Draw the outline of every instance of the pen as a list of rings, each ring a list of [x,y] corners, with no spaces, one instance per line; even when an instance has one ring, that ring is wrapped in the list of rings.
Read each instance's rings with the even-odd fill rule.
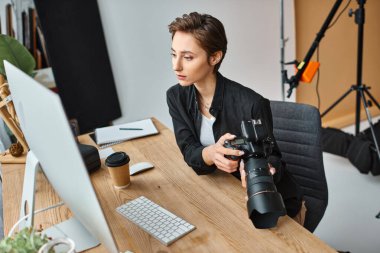
[[[119,130],[144,130],[141,128],[119,128]]]

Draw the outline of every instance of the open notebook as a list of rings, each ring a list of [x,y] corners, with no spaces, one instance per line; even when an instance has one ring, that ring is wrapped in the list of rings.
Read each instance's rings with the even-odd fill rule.
[[[94,136],[97,144],[100,148],[104,148],[128,140],[145,136],[156,134],[159,132],[150,118],[143,120],[111,126],[100,128],[95,129]]]

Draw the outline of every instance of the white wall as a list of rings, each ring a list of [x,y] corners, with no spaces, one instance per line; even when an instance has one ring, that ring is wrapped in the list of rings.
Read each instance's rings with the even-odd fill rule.
[[[6,5],[11,3],[11,1],[9,0],[0,0],[0,9],[1,27],[1,34],[6,34]],[[15,16],[13,12],[12,14],[13,20],[13,24],[15,24]],[[15,28],[15,25],[14,26]]]
[[[166,90],[177,82],[172,70],[170,57],[171,39],[167,26],[174,18],[193,11],[210,14],[220,19],[225,26],[228,40],[228,50],[220,70],[223,75],[255,90],[267,98],[281,100],[282,96],[280,66],[280,0],[210,0],[206,1],[164,0],[157,1],[151,0],[98,0],[105,35],[123,116],[114,123],[130,121],[153,116],[157,118],[167,126],[172,127],[171,119],[168,113],[166,102]],[[285,0],[285,35],[290,38],[286,46],[286,61],[293,60],[295,53],[294,17],[293,0]]]
[[[1,32],[2,34],[6,34],[6,13],[5,8],[7,4],[12,4],[12,21],[13,29],[16,35],[16,40],[17,38],[20,42],[21,40],[21,35],[22,37],[21,31],[19,35],[18,33],[20,29],[21,30],[22,23],[21,22],[21,15],[22,11],[27,11],[29,7],[34,7],[34,5],[33,0],[0,0],[0,6],[1,28]]]

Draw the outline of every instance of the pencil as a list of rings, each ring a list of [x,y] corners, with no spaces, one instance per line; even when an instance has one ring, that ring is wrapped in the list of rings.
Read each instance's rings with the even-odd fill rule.
[[[141,128],[119,128],[119,130],[144,130]]]

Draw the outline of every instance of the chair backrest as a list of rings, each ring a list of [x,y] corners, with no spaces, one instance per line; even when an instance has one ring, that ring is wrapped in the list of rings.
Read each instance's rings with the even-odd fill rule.
[[[319,223],[323,216],[328,202],[328,192],[324,169],[321,142],[321,120],[319,112],[316,108],[310,105],[278,101],[271,101],[271,107],[273,119],[273,132],[288,170],[299,184],[303,190],[305,203],[307,209],[304,227],[313,232]]]

